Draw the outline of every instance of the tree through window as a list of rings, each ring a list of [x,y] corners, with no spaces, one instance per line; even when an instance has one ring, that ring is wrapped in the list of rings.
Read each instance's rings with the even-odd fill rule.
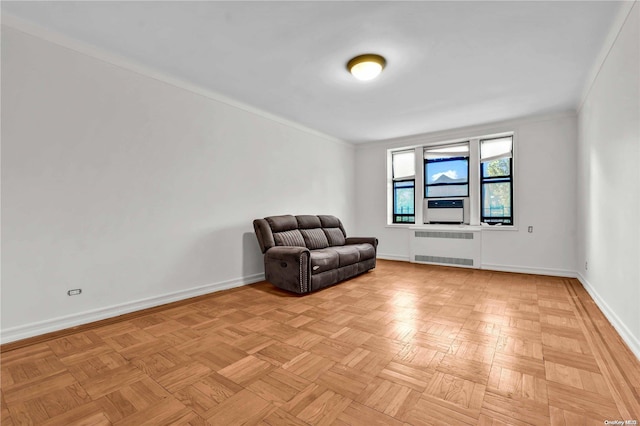
[[[502,138],[482,140],[480,142],[481,172],[481,222],[492,224],[498,224],[513,225],[513,196],[512,161],[513,141],[512,136]]]

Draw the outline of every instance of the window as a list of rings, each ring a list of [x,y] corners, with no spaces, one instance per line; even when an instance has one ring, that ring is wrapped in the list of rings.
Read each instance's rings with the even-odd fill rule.
[[[481,222],[492,224],[498,224],[513,225],[513,189],[512,166],[512,152],[513,138],[511,136],[495,139],[480,140],[481,171],[480,175],[481,191]]]
[[[500,225],[499,229],[516,231],[514,210],[517,206],[514,199],[516,190],[514,183],[517,178],[514,171],[516,167],[514,158],[516,135],[508,130],[503,132],[458,138],[440,142],[430,140],[416,145],[387,150],[387,224],[428,224],[434,222],[435,202],[441,207],[443,201],[463,199],[463,223],[470,226],[491,225]],[[442,211],[437,213],[455,213]],[[415,143],[414,137],[410,140]]]
[[[412,150],[408,151],[393,152],[392,157],[393,198],[393,223],[415,223],[415,152]]]
[[[425,186],[425,198],[465,197],[469,197],[469,142],[446,146],[440,146],[436,148],[424,148],[424,154]]]

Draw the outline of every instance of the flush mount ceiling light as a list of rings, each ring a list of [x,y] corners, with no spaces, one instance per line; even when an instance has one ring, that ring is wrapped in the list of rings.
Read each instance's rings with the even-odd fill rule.
[[[364,81],[368,81],[374,79],[379,75],[386,64],[385,58],[376,54],[365,54],[354,57],[347,64],[347,68],[352,75],[359,80]]]

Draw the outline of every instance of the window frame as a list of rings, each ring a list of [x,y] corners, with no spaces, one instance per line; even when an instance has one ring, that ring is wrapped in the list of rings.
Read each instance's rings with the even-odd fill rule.
[[[424,159],[423,174],[424,172],[424,199],[436,199],[457,198],[461,197],[466,198],[470,196],[470,156],[468,155],[465,157],[452,157],[434,160]],[[437,187],[453,185],[466,185],[461,183],[449,183],[427,184],[427,173],[426,169],[429,162],[434,163],[448,161],[461,160],[466,159],[467,172],[466,189],[466,194],[464,195],[428,196],[428,187]]]
[[[514,151],[514,139],[513,135],[479,139],[479,147],[480,153],[479,157],[480,171],[480,179],[479,183],[480,191],[480,222],[485,223],[491,226],[495,226],[499,224],[503,226],[515,226],[514,203],[514,181],[513,177],[514,173],[513,163]],[[507,157],[509,161],[509,175],[485,177],[483,171],[484,165],[491,161],[482,162],[482,142],[506,138],[511,137],[511,156]],[[497,217],[485,216],[484,212],[485,184],[498,183],[506,183],[509,182],[510,212],[510,216]],[[493,161],[499,160],[500,158],[490,160]],[[505,220],[509,221],[507,224]]]
[[[405,149],[391,152],[391,167],[392,189],[391,187],[392,195],[391,214],[392,224],[416,224],[416,185],[415,162],[415,151],[412,149]],[[413,190],[414,196],[412,200],[413,208],[413,214],[408,214],[396,213],[395,209],[396,205],[396,184],[401,182],[413,182]],[[406,153],[412,152],[414,156],[414,176],[404,176],[397,178],[395,177],[394,162],[394,155]],[[413,221],[398,221],[397,219],[403,217],[413,217]]]
[[[415,178],[399,178],[393,180],[393,186],[392,190],[393,194],[392,205],[392,223],[397,224],[415,224],[415,217],[416,213],[415,202]],[[413,214],[408,214],[396,213],[395,209],[396,205],[396,183],[400,183],[403,182],[413,182],[413,187],[412,185],[414,195],[413,198]],[[400,217],[413,217],[413,221],[396,220]]]
[[[387,211],[386,227],[393,228],[409,228],[412,226],[427,227],[442,226],[424,223],[427,212],[427,203],[429,199],[464,199],[464,226],[475,227],[487,231],[518,231],[519,198],[518,159],[518,129],[495,128],[485,132],[469,132],[453,134],[450,138],[439,136],[422,135],[393,140],[393,146],[386,147],[387,167],[387,195],[386,199]],[[505,223],[500,226],[491,226],[487,223],[482,223],[481,218],[483,214],[481,202],[483,185],[481,181],[482,161],[480,150],[481,141],[495,140],[494,139],[510,138],[511,142],[510,181],[511,210],[509,219],[511,223]],[[466,144],[469,148],[468,152],[461,151],[459,156],[468,158],[468,196],[438,197],[426,197],[426,184],[425,163],[426,151],[436,149],[440,152],[449,152],[443,149],[460,144]],[[415,167],[414,176],[405,179],[414,179],[415,196],[414,211],[414,222],[399,222],[393,218],[394,203],[393,154],[408,151],[414,151]],[[484,155],[489,158],[490,151]],[[455,152],[450,158],[456,157]],[[508,157],[506,151],[504,157]],[[484,216],[484,220],[490,219]]]

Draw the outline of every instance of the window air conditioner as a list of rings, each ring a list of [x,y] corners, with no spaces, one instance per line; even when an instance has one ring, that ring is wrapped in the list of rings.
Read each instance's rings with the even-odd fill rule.
[[[464,212],[463,199],[458,200],[428,200],[427,205],[427,209],[426,222],[434,224],[441,223],[464,223]]]

